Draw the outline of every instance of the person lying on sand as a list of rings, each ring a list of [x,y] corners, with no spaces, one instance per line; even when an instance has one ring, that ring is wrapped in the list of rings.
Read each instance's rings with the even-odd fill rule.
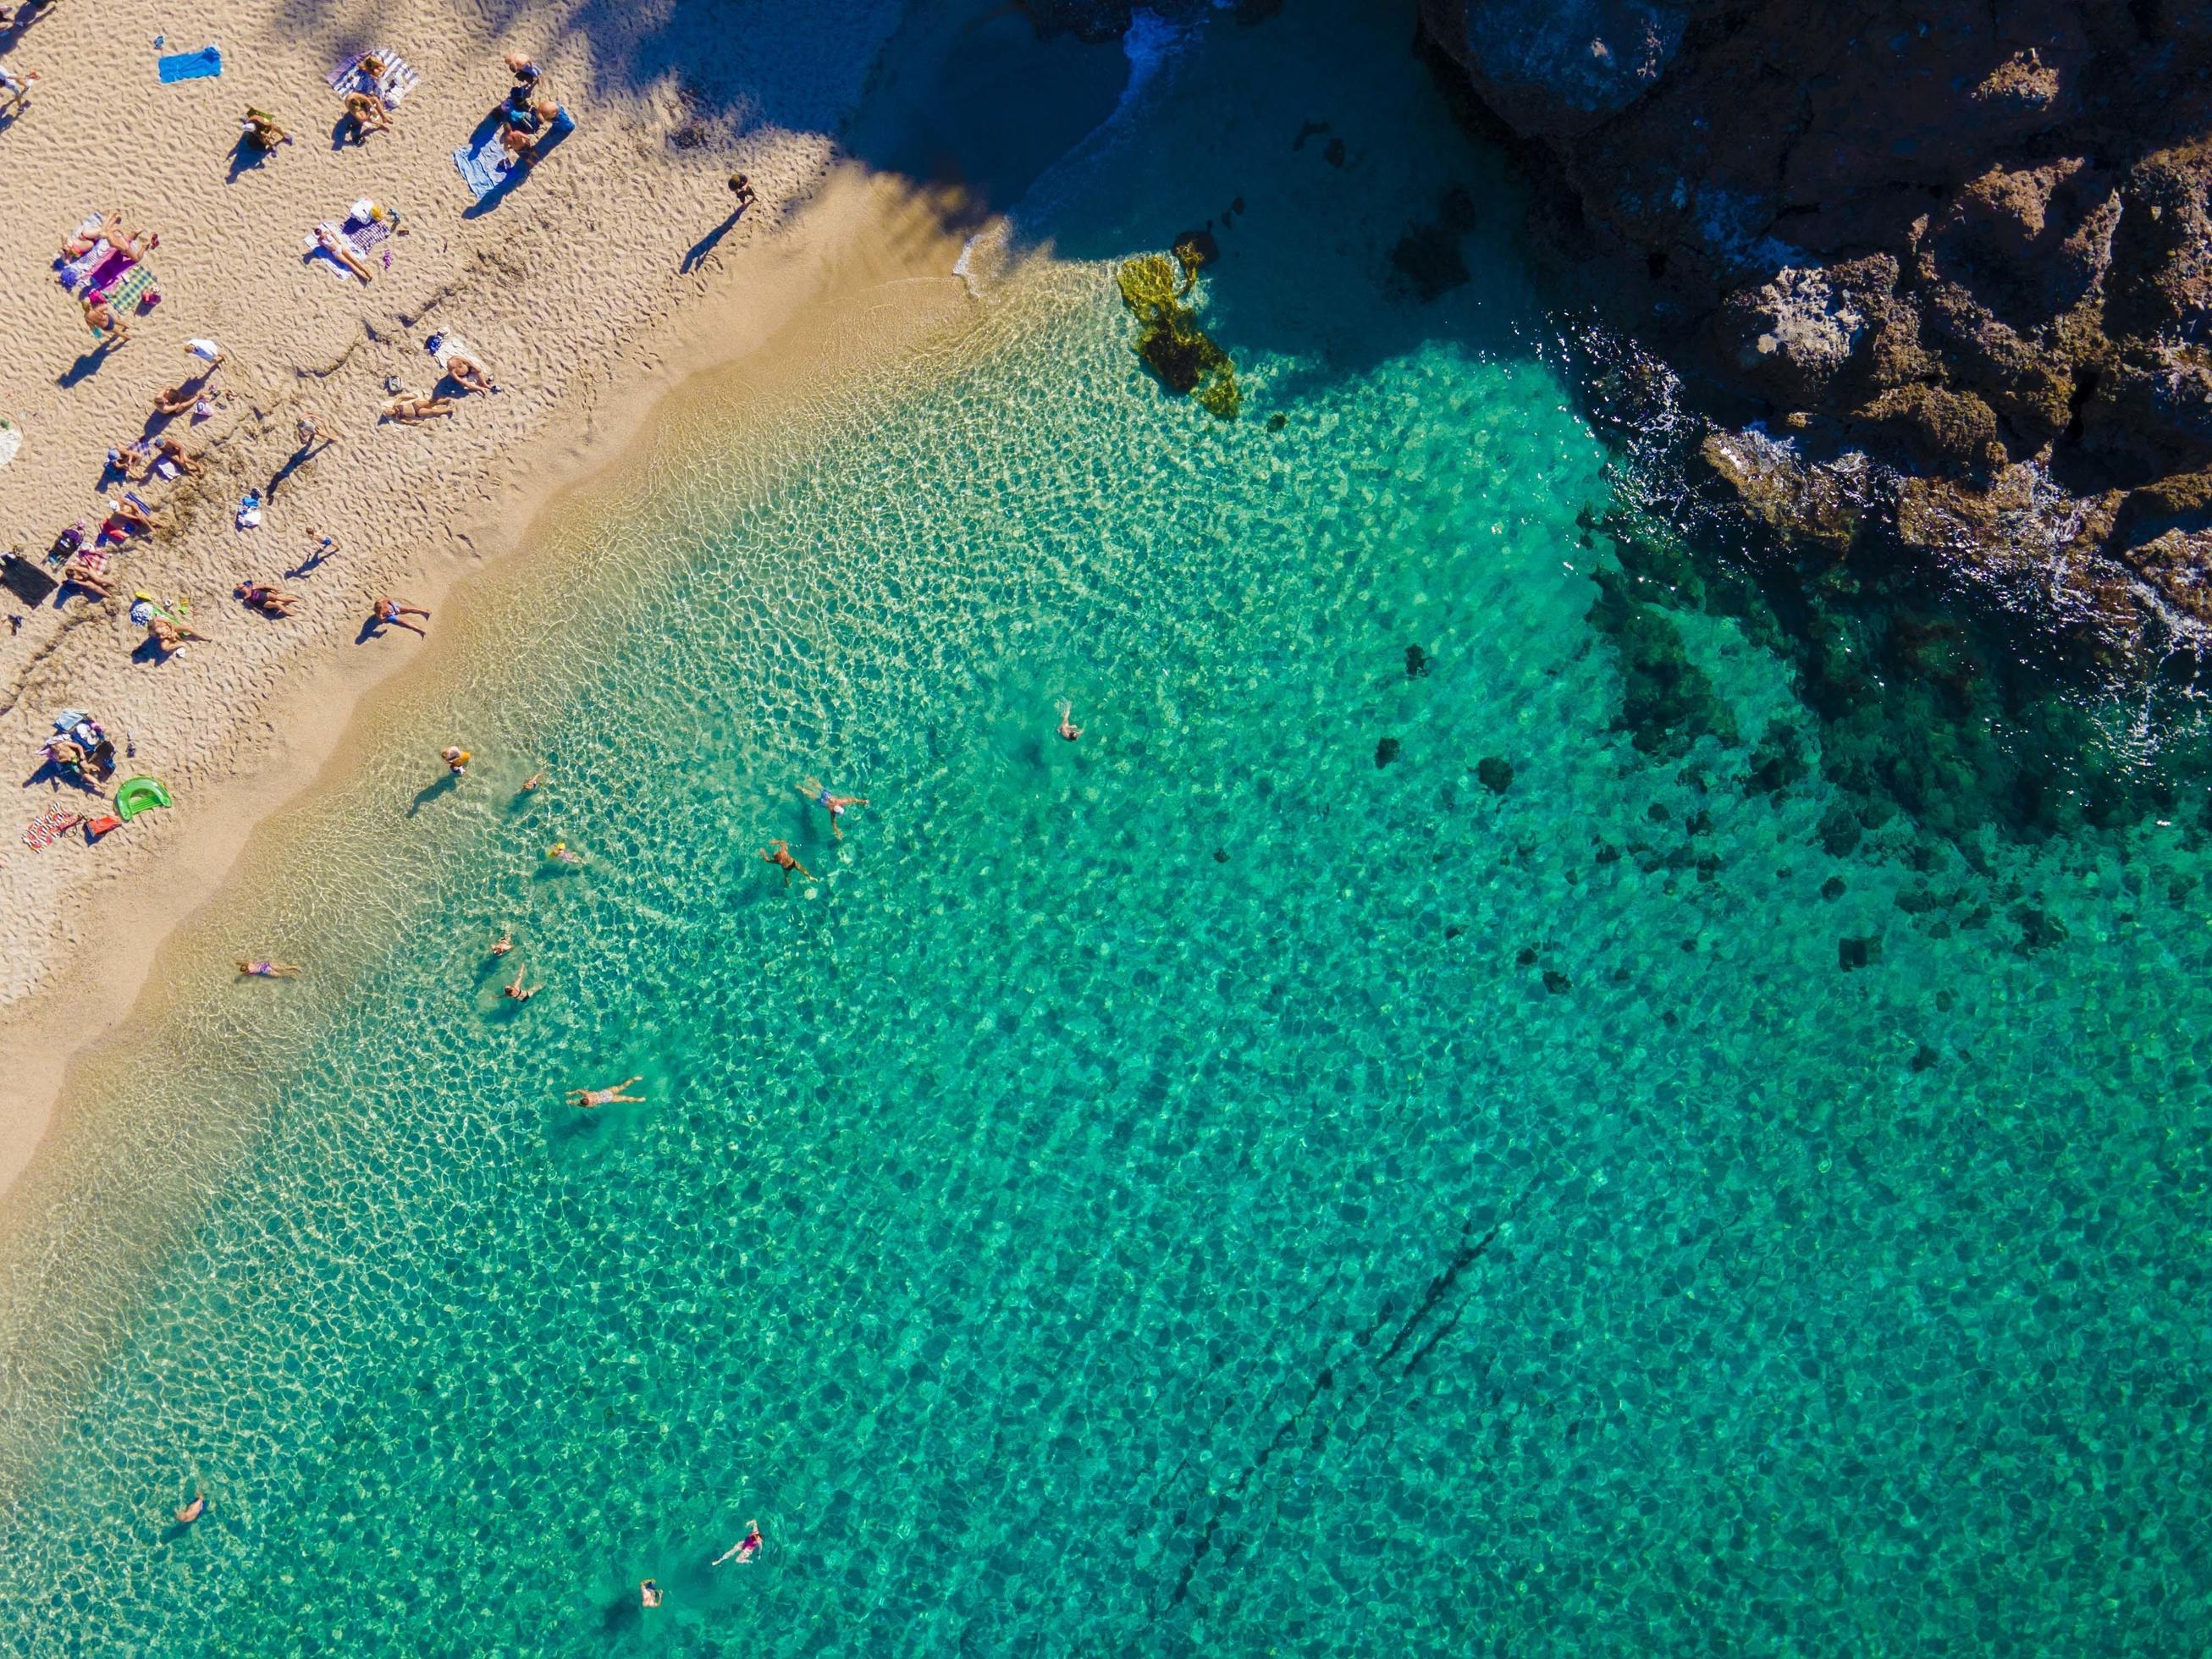
[[[202,381],[195,379],[163,391],[156,395],[152,403],[152,411],[155,416],[173,416],[191,410],[198,400]]]
[[[326,222],[317,225],[314,234],[319,246],[343,264],[361,280],[367,283],[374,279],[374,273],[367,264],[360,259],[340,230]]]
[[[288,617],[291,607],[301,602],[301,596],[285,592],[268,584],[241,580],[234,590],[235,595],[248,606],[272,617]]]
[[[367,91],[356,90],[347,94],[344,100],[345,114],[351,125],[349,138],[353,143],[362,143],[370,132],[389,131],[392,124],[390,108],[378,94]]]
[[[186,625],[165,617],[156,616],[149,620],[148,626],[149,636],[164,654],[173,653],[186,641],[206,641],[206,636],[201,635]]]
[[[62,243],[64,253],[73,259],[91,252],[104,240],[111,249],[135,258],[143,258],[140,246],[142,233],[128,230],[116,213],[103,214],[100,225],[89,231],[74,233]],[[144,237],[145,252],[149,252],[158,246],[158,235]]]
[[[204,464],[197,456],[186,451],[175,438],[164,436],[157,445],[156,461],[165,460],[186,477],[198,477],[204,470]]]
[[[112,336],[113,343],[119,344],[128,340],[131,334],[131,327],[113,312],[104,293],[94,291],[84,295],[82,301],[84,319],[88,326],[95,331]]]
[[[427,621],[431,614],[428,611],[386,597],[380,597],[373,601],[372,624],[379,628],[387,625],[397,625],[427,637],[427,629],[405,620],[408,616],[420,616]]]
[[[101,533],[120,539],[132,534],[150,534],[155,527],[155,520],[125,496],[111,501],[111,514],[102,526]]]
[[[433,396],[417,397],[402,396],[390,399],[382,411],[385,417],[407,423],[413,423],[432,416],[452,415],[454,405],[451,399]]]
[[[481,362],[465,351],[455,350],[447,355],[444,366],[447,374],[466,390],[477,392],[496,392],[499,387],[492,381]]]
[[[291,137],[281,125],[274,116],[253,106],[247,106],[241,121],[241,133],[254,147],[265,151],[292,142]]]
[[[112,580],[101,569],[98,569],[74,559],[65,566],[63,572],[64,580],[89,592],[96,598],[104,600],[112,596]]]
[[[241,960],[237,963],[238,972],[241,976],[282,977],[296,976],[301,970],[298,965],[265,960]]]
[[[610,1103],[644,1103],[641,1098],[623,1093],[630,1085],[641,1079],[641,1073],[608,1087],[596,1090],[571,1090],[566,1097],[574,1104],[586,1109]]]
[[[531,58],[520,52],[510,52],[505,55],[504,63],[520,88],[533,87],[542,77],[542,72]]]
[[[502,988],[502,996],[520,1002],[526,1001],[535,994],[535,990],[526,987],[524,981],[526,969],[519,968],[514,979]]]
[[[811,879],[817,879],[813,872],[799,861],[790,851],[787,841],[777,840],[759,853],[760,858],[782,870],[785,886],[788,886],[793,871],[796,870]]]

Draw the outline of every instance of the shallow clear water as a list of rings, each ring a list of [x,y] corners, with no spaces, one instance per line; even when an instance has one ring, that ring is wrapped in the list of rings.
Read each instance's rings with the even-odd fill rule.
[[[1150,248],[1243,195],[1207,304],[1249,384],[1246,417],[1222,426],[1140,377],[1107,264],[1046,268],[1003,290],[926,390],[878,389],[797,470],[683,447],[594,537],[599,608],[501,618],[502,643],[434,714],[480,757],[459,788],[422,791],[435,740],[376,753],[287,856],[267,919],[224,921],[210,951],[343,958],[344,970],[183,999],[162,1053],[206,1057],[143,1085],[148,1121],[221,1121],[227,1170],[0,1537],[0,1646],[23,1653],[2191,1651],[2207,1631],[2206,1345],[2206,855],[2158,827],[1966,860],[1898,830],[1838,860],[1820,849],[1821,786],[1747,794],[1743,747],[1656,764],[1630,747],[1575,515],[1604,501],[1603,455],[1524,344],[1540,320],[1504,240],[1498,168],[1455,138],[1389,27],[1321,9],[1190,47],[1127,143],[1060,206],[1064,254]],[[1484,204],[1468,284],[1424,305],[1391,283],[1387,250],[1455,181]],[[1689,645],[1751,732],[1796,713],[1780,666],[1722,623],[1689,623]],[[810,774],[869,799],[839,843],[792,786]],[[511,924],[538,997],[508,1006],[484,941]],[[643,1104],[578,1113],[562,1091],[636,1074]],[[786,888],[755,851],[776,836],[819,875]],[[769,1543],[757,1565],[708,1566],[757,1516]],[[197,1486],[213,1507],[188,1533],[164,1518]]]

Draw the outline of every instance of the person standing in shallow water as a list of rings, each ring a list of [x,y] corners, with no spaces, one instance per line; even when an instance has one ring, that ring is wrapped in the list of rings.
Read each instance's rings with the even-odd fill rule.
[[[472,757],[471,751],[455,745],[449,745],[441,751],[441,758],[448,767],[450,775],[457,780],[465,775],[467,765]]]

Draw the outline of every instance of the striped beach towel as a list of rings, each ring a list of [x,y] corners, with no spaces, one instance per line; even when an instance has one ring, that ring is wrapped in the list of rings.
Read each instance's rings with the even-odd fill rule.
[[[340,62],[326,79],[331,90],[342,95],[357,90],[375,92],[387,106],[395,106],[419,83],[420,76],[395,52],[386,47],[369,52],[353,53]],[[374,55],[387,66],[380,80],[369,78],[361,69],[366,58]]]
[[[82,815],[53,805],[48,805],[33,819],[24,833],[25,844],[35,849],[43,848],[82,821]]]
[[[121,313],[134,309],[153,286],[154,277],[149,266],[142,263],[132,266],[118,283],[106,292],[111,308]]]

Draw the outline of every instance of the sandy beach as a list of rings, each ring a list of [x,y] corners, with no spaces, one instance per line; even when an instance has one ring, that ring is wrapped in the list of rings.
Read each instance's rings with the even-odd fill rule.
[[[362,624],[382,594],[440,612],[453,586],[498,556],[524,548],[541,504],[617,453],[660,397],[690,374],[755,355],[797,315],[860,301],[925,314],[957,301],[945,218],[901,182],[843,161],[830,137],[859,80],[829,27],[763,30],[728,7],[727,27],[700,28],[695,8],[643,8],[615,25],[587,9],[534,9],[502,33],[463,0],[424,0],[374,11],[237,3],[210,9],[161,53],[222,45],[221,76],[161,84],[154,43],[123,0],[68,0],[0,36],[10,67],[39,74],[29,106],[0,131],[9,181],[0,234],[0,327],[15,344],[0,379],[0,410],[24,435],[0,483],[7,536],[39,569],[56,534],[81,521],[89,536],[125,489],[148,503],[158,527],[109,548],[110,599],[70,588],[33,607],[10,598],[0,647],[0,738],[22,763],[21,819],[52,805],[96,815],[106,799],[34,769],[59,709],[89,711],[118,744],[114,777],[158,777],[175,800],[90,844],[75,832],[38,849],[11,830],[0,855],[0,1183],[13,1183],[40,1142],[70,1058],[113,1027],[143,991],[161,940],[217,889],[256,822],[304,791],[346,738],[348,712],[368,687],[421,659],[427,642],[396,628],[368,637]],[[88,215],[109,212],[160,241],[145,252],[160,303],[125,316],[130,337],[100,348],[54,270],[63,241]],[[532,169],[477,204],[452,158],[510,89],[503,53],[527,53],[576,127]],[[128,483],[102,471],[106,452],[140,438],[155,397],[200,368],[191,339],[220,343],[211,410],[161,427],[198,459],[199,476]],[[350,54],[386,46],[418,74],[387,131],[343,143],[331,72]],[[424,342],[441,330],[463,334],[500,386],[417,425],[379,421],[392,386],[426,395],[440,379]],[[307,251],[313,228],[364,198],[398,212],[401,231],[369,251],[368,282]],[[207,636],[161,659],[127,616],[134,592],[148,593]],[[238,143],[246,105],[275,114],[294,140],[259,157]],[[264,618],[232,597],[249,578],[302,596],[289,618]],[[731,173],[749,173],[759,201],[733,216]],[[264,497],[258,527],[234,527],[249,491]],[[298,459],[301,418],[317,423],[317,447]],[[679,73],[664,33],[684,30]]]

